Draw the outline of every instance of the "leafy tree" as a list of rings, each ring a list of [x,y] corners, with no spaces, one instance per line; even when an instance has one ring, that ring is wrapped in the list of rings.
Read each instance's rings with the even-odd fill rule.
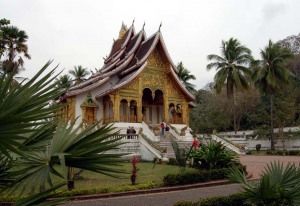
[[[65,90],[71,87],[72,83],[72,80],[70,76],[71,75],[65,74],[63,75],[62,75],[58,78],[56,79],[56,83],[57,87],[58,87]]]
[[[219,131],[221,130],[225,130],[231,126],[230,113],[228,109],[227,99],[222,98],[211,91],[199,90],[196,94],[196,98],[197,104],[190,114],[190,127],[197,133],[211,133],[215,129]]]
[[[74,70],[70,70],[69,72],[75,79],[75,84],[78,84],[82,82],[85,78],[85,77],[89,75],[91,73],[85,68],[84,68],[80,65],[78,66],[74,66]]]
[[[270,101],[270,131],[271,149],[274,150],[275,148],[274,142],[273,127],[274,129],[273,120],[274,122],[273,116],[274,104],[273,106],[274,100],[274,95],[279,87],[283,85],[288,83],[290,72],[286,68],[285,64],[287,60],[292,57],[291,53],[288,49],[280,47],[278,44],[275,44],[270,40],[267,46],[260,52],[261,56],[261,60],[258,60],[253,63],[254,72],[253,77],[256,86],[260,89],[263,94],[269,95]]]
[[[59,96],[61,92],[54,81],[57,77],[52,69],[49,73],[44,74],[50,63],[49,61],[32,79],[25,83],[21,83],[18,87],[11,86],[13,77],[10,73],[0,76],[0,157],[1,165],[0,172],[0,192],[4,193],[11,192],[15,194],[20,194],[31,195],[28,198],[18,201],[16,205],[53,205],[57,204],[57,199],[53,202],[45,202],[47,197],[51,196],[53,191],[64,186],[72,181],[71,168],[77,168],[114,176],[118,175],[121,171],[117,166],[121,160],[120,158],[121,154],[115,154],[109,153],[110,150],[115,149],[120,145],[118,138],[113,138],[116,134],[111,126],[107,125],[102,126],[97,123],[84,129],[81,125],[75,126],[75,122],[64,123],[59,121],[57,117],[57,112],[65,105],[55,104],[49,104],[49,102]]]
[[[5,19],[1,19],[0,22],[0,59],[3,58],[1,61],[2,61],[2,70],[6,73],[10,73],[14,74],[18,73],[21,68],[22,68],[24,64],[24,60],[23,59],[24,57],[30,60],[30,56],[28,52],[28,48],[27,43],[28,37],[25,31],[21,30],[14,26],[9,25],[9,21]]]
[[[284,168],[283,163],[273,162],[265,167],[263,174],[258,182],[248,181],[245,174],[238,169],[234,167],[229,174],[229,179],[235,182],[241,183],[244,191],[243,193],[246,199],[254,205],[261,206],[282,206],[289,205],[291,206],[300,204],[300,172],[299,168],[293,164],[289,164]]]
[[[233,101],[234,117],[234,130],[237,131],[236,122],[236,114],[235,109],[236,101],[235,94],[238,89],[248,89],[249,85],[249,77],[251,73],[248,67],[252,59],[251,52],[248,48],[244,46],[236,39],[230,38],[227,42],[222,41],[221,51],[221,55],[212,54],[208,55],[208,60],[212,62],[207,65],[207,69],[210,70],[213,68],[215,68],[217,72],[214,78],[216,91],[220,93],[224,85],[226,85],[227,97]]]
[[[189,81],[191,80],[195,80],[197,78],[193,75],[189,73],[191,72],[185,68],[182,62],[179,62],[177,66],[177,72],[179,79],[183,82],[185,86],[189,91],[194,93],[196,91],[195,89],[195,85],[190,83]]]

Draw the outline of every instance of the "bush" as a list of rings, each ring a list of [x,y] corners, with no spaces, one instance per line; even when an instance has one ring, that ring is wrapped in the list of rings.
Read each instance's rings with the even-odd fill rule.
[[[261,144],[256,144],[256,151],[259,152],[261,148]]]
[[[234,166],[232,165],[238,163],[237,155],[231,151],[227,150],[225,146],[221,143],[220,142],[216,142],[210,141],[207,145],[203,144],[199,150],[195,151],[192,152],[190,156],[194,158],[195,167],[203,169],[213,169],[228,168]]]
[[[176,203],[174,206],[250,206],[249,202],[248,204],[243,194],[235,194],[233,195],[222,197],[215,197],[203,199],[197,202],[181,201]]]
[[[195,204],[193,202],[189,201],[179,201],[175,203],[174,206],[192,206]]]
[[[174,158],[169,158],[168,164],[171,165],[178,165],[178,163],[176,159]]]
[[[295,156],[296,156],[300,155],[300,151],[298,150],[290,150],[289,152],[288,150],[288,155]]]
[[[163,181],[165,186],[169,186],[180,185],[196,183],[205,182],[212,180],[223,179],[225,179],[228,171],[228,169],[216,169],[212,170],[203,170],[192,172],[185,172],[177,174],[169,174],[164,177]]]

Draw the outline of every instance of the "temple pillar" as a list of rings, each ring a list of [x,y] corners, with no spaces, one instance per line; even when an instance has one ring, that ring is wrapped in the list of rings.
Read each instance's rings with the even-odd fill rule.
[[[141,76],[138,80],[138,95],[139,93],[138,97],[139,96],[137,100],[137,122],[142,122],[142,98],[143,94],[142,85],[142,81]]]
[[[117,94],[117,91],[115,95],[112,95],[113,103],[113,121],[118,122],[120,121],[120,97],[118,93]]]
[[[188,103],[187,102],[183,102],[182,105],[182,120],[183,124],[189,125],[188,124]]]
[[[164,92],[163,101],[164,102],[163,105],[163,118],[166,123],[169,123],[169,101],[168,88],[166,87]]]

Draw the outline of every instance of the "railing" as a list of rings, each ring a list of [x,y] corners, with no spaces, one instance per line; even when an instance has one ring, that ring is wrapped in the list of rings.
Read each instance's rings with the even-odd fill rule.
[[[144,135],[145,135],[152,141],[157,141],[155,142],[159,141],[159,137],[157,137],[153,131],[149,126],[149,125],[144,122],[142,122],[142,127]]]
[[[139,143],[139,135],[135,134],[119,134],[113,136],[108,140],[119,139],[120,143],[122,143],[119,147],[118,145],[118,149],[114,149],[113,152],[114,153],[119,153],[128,154],[139,153],[140,144]]]
[[[138,140],[138,134],[119,134],[112,137],[112,139],[129,140],[129,141],[132,140]]]
[[[245,154],[245,152],[243,151],[241,151],[241,149],[229,142],[229,141],[215,135],[211,135],[211,139],[217,142],[220,142],[226,147],[232,151],[238,154]]]

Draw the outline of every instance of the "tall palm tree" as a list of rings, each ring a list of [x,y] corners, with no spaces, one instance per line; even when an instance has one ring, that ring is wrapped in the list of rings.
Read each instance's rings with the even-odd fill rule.
[[[194,92],[196,91],[195,89],[195,85],[190,83],[189,81],[191,80],[195,80],[197,78],[193,75],[189,73],[191,72],[185,68],[182,62],[179,62],[177,66],[177,71],[178,76],[182,82],[183,82],[185,86],[190,92]]]
[[[75,84],[78,84],[82,82],[85,78],[85,77],[89,75],[91,73],[85,68],[84,68],[80,65],[78,66],[74,66],[74,70],[70,70],[69,72],[75,79]]]
[[[3,65],[3,71],[6,73],[10,73],[14,74],[18,73],[21,68],[23,67],[24,63],[23,57],[30,59],[30,56],[28,52],[28,48],[27,43],[28,37],[25,31],[21,30],[14,26],[7,26],[7,25],[1,27],[1,35],[0,44],[3,50],[2,52],[2,56],[4,56]]]
[[[267,46],[260,52],[261,60],[257,60],[253,62],[253,66],[254,70],[253,75],[253,79],[255,84],[260,90],[263,94],[269,95],[270,101],[270,131],[271,149],[274,150],[274,146],[273,123],[273,108],[274,94],[279,87],[283,84],[287,84],[290,74],[288,70],[285,66],[286,61],[293,56],[291,52],[287,49],[282,47],[278,44],[274,43],[270,40]]]
[[[62,89],[66,89],[70,88],[72,84],[72,80],[70,76],[71,75],[65,74],[61,76],[57,79],[56,80],[57,86]]]
[[[235,106],[236,108],[235,91],[238,89],[248,89],[249,85],[249,79],[251,72],[249,69],[249,65],[252,59],[251,52],[248,48],[242,45],[236,38],[231,38],[227,41],[222,41],[221,51],[221,55],[211,54],[207,56],[208,60],[212,62],[207,65],[207,69],[210,70],[213,68],[215,68],[217,72],[214,78],[215,84],[215,88],[218,94],[226,84],[227,97],[233,99],[234,119],[234,128],[235,132],[237,131],[236,120],[236,112]]]

